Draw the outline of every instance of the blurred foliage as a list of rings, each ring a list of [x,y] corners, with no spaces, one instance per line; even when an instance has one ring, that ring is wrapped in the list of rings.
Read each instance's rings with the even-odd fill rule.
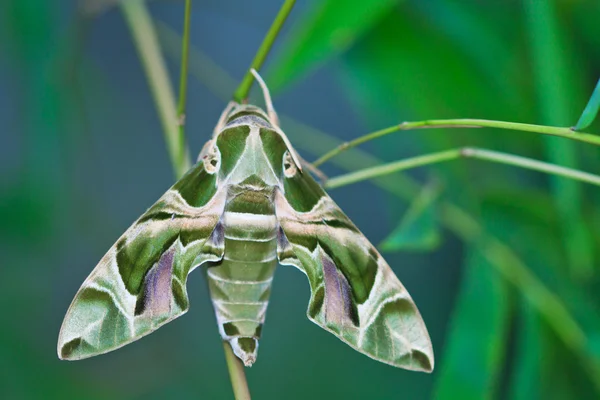
[[[438,218],[438,213],[437,200],[440,195],[440,186],[434,183],[425,186],[421,192],[414,200],[400,221],[398,225],[384,240],[378,247],[383,251],[392,251],[411,250],[430,251],[436,248],[440,243],[440,228]]]
[[[124,22],[112,1],[85,1],[82,8],[69,1],[9,0],[0,3],[0,169],[0,249],[3,254],[0,275],[0,304],[5,311],[0,340],[0,397],[10,399],[65,398],[227,398],[231,392],[209,303],[192,293],[194,318],[174,322],[142,341],[111,354],[79,363],[60,363],[53,352],[59,327],[70,299],[95,262],[128,225],[170,184],[171,172],[149,92]],[[591,399],[600,396],[600,281],[598,271],[600,236],[600,193],[595,187],[494,164],[463,160],[375,181],[390,193],[368,184],[331,193],[375,243],[393,232],[386,242],[395,250],[416,243],[429,254],[386,253],[386,258],[412,293],[430,329],[437,358],[435,371],[430,376],[392,369],[362,357],[303,319],[307,300],[305,278],[283,269],[278,274],[258,364],[247,375],[256,398],[430,398]],[[591,122],[599,104],[598,88],[590,98],[600,70],[600,2],[590,0],[510,1],[391,0],[371,1],[314,0],[299,3],[267,69],[266,81],[280,94],[283,114],[308,115],[311,108],[327,111],[328,119],[281,120],[302,152],[315,157],[351,137],[407,120],[470,117],[575,126],[588,102],[583,124],[591,123],[587,131],[600,133],[600,121]],[[598,147],[528,133],[476,129],[399,132],[369,144],[337,158],[325,170],[333,173],[432,151],[465,146],[484,147],[540,159],[593,172],[600,170]],[[277,9],[279,1],[194,2],[192,44],[241,77],[270,21],[262,18],[261,8]],[[489,257],[489,237],[506,245],[541,283],[559,298],[583,335],[570,341],[531,301],[531,293],[507,279],[498,263],[515,263],[515,258]],[[197,151],[223,105],[205,87],[222,97],[227,75],[208,60],[192,56],[215,77],[208,85],[189,84],[190,108],[194,111],[188,130],[191,147]],[[184,2],[153,1],[153,16],[180,28]],[[458,206],[476,225],[449,233]],[[435,194],[427,189],[432,176],[445,190]],[[306,126],[331,129],[337,139]],[[442,236],[441,246],[433,246],[430,237]],[[197,277],[188,284],[202,287]],[[77,10],[95,11],[83,16]]]

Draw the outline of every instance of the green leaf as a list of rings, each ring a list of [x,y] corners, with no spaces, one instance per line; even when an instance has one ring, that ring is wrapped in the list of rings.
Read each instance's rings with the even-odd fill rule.
[[[460,292],[451,325],[448,342],[441,369],[436,385],[434,399],[472,399],[493,398],[499,382],[508,341],[509,325],[511,315],[510,298],[511,293],[506,282],[489,263],[475,246],[469,250]]]
[[[276,91],[286,84],[304,74],[310,69],[332,57],[346,50],[395,6],[400,0],[323,0],[315,3],[304,16],[297,21],[285,44],[283,52],[276,59],[273,70],[267,80],[272,91]]]
[[[583,112],[573,130],[581,130],[587,128],[595,119],[600,108],[600,78]]]
[[[529,304],[523,302],[520,304],[517,323],[519,327],[518,335],[515,346],[516,349],[512,369],[510,386],[511,398],[515,400],[522,400],[538,398],[543,398],[541,395],[541,361],[544,350],[544,343],[540,339],[543,328],[539,315],[533,309]]]
[[[594,398],[600,389],[597,378],[600,365],[597,352],[593,348],[594,337],[598,337],[600,320],[593,308],[598,306],[594,291],[589,291],[572,279],[563,268],[566,256],[561,244],[564,239],[561,233],[560,217],[554,212],[554,206],[549,195],[533,190],[504,190],[486,195],[482,203],[483,217],[487,231],[509,244],[540,279],[565,302],[571,315],[584,330],[587,340],[583,343],[566,343],[531,309],[524,303],[520,309],[520,317],[515,326],[515,348],[512,363],[509,367],[510,375],[510,392],[514,398]]]
[[[564,25],[557,1],[539,1],[529,0],[524,2],[525,17],[524,21],[529,38],[533,72],[534,85],[541,119],[544,124],[559,126],[567,125],[576,106],[575,99],[582,97],[582,79],[577,72],[578,66],[572,41],[567,33],[569,28]],[[564,238],[563,245],[567,254],[566,266],[573,275],[582,280],[589,278],[594,272],[594,261],[591,234],[585,225],[585,221],[580,211],[583,199],[583,195],[580,183],[564,178],[552,177],[550,181],[556,207],[561,220]],[[578,169],[580,153],[574,143],[565,141],[554,137],[544,137],[545,152],[549,162]]]
[[[440,233],[439,222],[437,218],[437,202],[440,192],[439,185],[427,185],[412,203],[397,227],[384,240],[379,247],[383,251],[398,251],[405,250],[428,251],[433,249],[439,245],[440,241]]]

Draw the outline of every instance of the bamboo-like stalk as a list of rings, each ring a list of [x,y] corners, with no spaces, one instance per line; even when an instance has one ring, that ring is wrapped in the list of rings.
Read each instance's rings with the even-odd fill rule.
[[[412,122],[406,122],[373,132],[355,139],[349,142],[344,143],[323,155],[312,164],[318,166],[346,150],[352,148],[369,141],[395,132],[419,129],[462,128],[483,128],[485,127],[528,132],[532,132],[541,134],[566,138],[573,140],[592,144],[600,146],[600,136],[589,133],[575,131],[570,127],[558,127],[502,121],[479,119],[442,119],[438,120],[427,120]]]
[[[414,157],[374,167],[364,169],[328,179],[324,186],[327,188],[338,188],[343,186],[405,170],[422,166],[429,165],[461,158],[472,158],[510,165],[532,170],[543,172],[552,175],[559,176],[600,186],[600,176],[577,170],[523,157],[490,150],[475,148],[458,148]]]
[[[185,115],[190,26],[191,0],[186,0],[184,23],[184,32],[182,40],[181,69],[179,99],[176,107],[174,94],[170,82],[151,18],[143,0],[128,0],[120,3],[131,31],[150,86],[163,127],[164,134],[170,158],[176,178],[179,179],[190,167],[190,159],[185,144],[184,121]],[[250,400],[250,395],[242,363],[233,353],[229,343],[224,342],[225,356],[232,386],[236,400]]]
[[[270,28],[266,35],[253,60],[250,67],[244,77],[234,94],[233,98],[236,102],[240,103],[246,100],[254,80],[254,78],[250,71],[252,69],[259,71],[267,57],[283,25],[291,11],[296,1],[294,0],[285,0]]]
[[[146,75],[162,126],[170,160],[173,167],[176,178],[181,177],[191,166],[189,154],[183,140],[180,136],[176,105],[174,92],[170,82],[165,63],[158,41],[151,17],[143,0],[127,0],[119,3],[130,30],[144,70]]]
[[[190,31],[191,9],[192,0],[186,0],[184,16],[184,28],[181,42],[182,42],[180,74],[179,97],[177,109],[177,114],[179,126],[179,136],[181,141],[183,146],[185,135],[184,127],[185,125],[185,118],[187,94],[188,61],[189,55]]]
[[[230,344],[226,341],[223,341],[224,350],[229,373],[232,385],[235,400],[250,400],[251,398],[245,374],[245,368],[241,360],[234,354]]]

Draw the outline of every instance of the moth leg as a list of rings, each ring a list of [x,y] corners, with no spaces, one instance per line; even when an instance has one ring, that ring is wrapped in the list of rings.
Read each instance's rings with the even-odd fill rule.
[[[303,167],[304,167],[312,173],[318,178],[320,182],[319,183],[323,186],[328,179],[328,176],[324,173],[317,167],[314,166],[310,163],[298,155],[298,156]]]
[[[213,138],[215,138],[218,134],[224,127],[226,124],[227,118],[234,107],[235,108],[238,104],[234,101],[230,101],[222,113],[213,131]]]

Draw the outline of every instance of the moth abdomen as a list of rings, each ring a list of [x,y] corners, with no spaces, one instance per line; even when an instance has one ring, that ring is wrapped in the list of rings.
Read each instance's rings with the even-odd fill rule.
[[[227,207],[222,219],[224,228],[224,244],[225,252],[222,260],[208,268],[207,275],[210,291],[222,339],[229,341],[235,354],[248,366],[252,365],[256,359],[258,344],[266,314],[274,271],[277,264],[277,222],[272,207],[258,207],[263,213],[244,212],[233,205],[237,202],[230,202]],[[252,193],[239,195],[246,197]],[[258,209],[254,205],[253,212]],[[237,211],[230,211],[233,207]]]

